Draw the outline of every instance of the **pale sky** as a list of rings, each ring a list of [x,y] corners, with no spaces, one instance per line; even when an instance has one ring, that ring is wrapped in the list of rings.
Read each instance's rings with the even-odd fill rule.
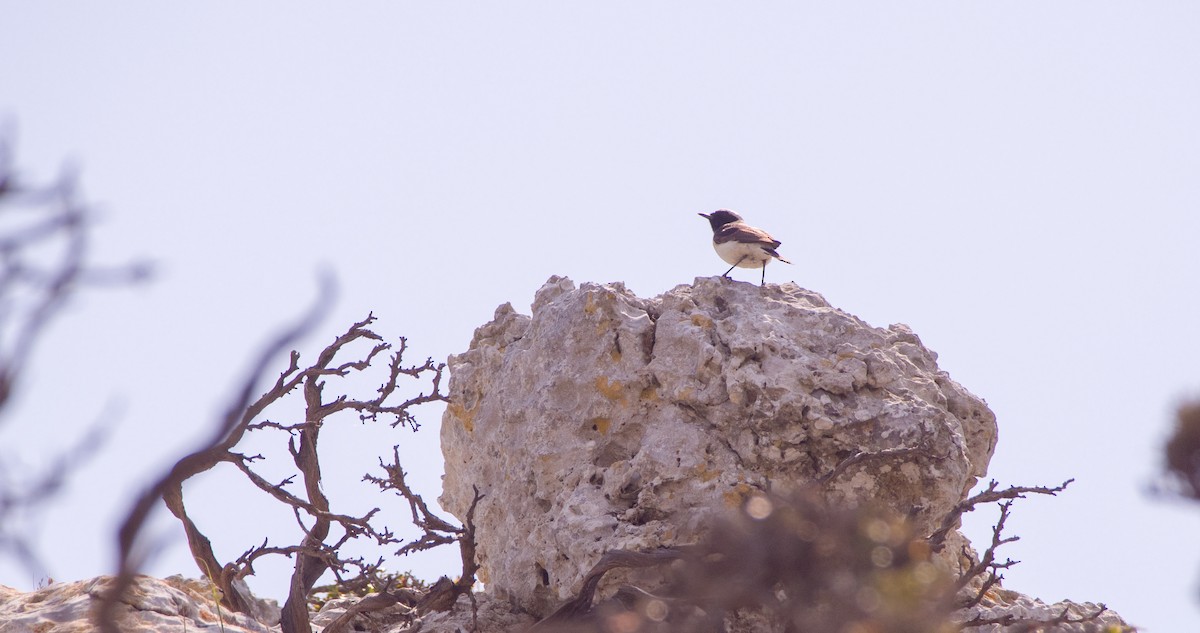
[[[309,2],[0,2],[0,115],[16,130],[18,163],[32,180],[50,180],[66,162],[79,166],[83,193],[101,212],[94,259],[103,263],[143,257],[158,264],[158,279],[139,289],[83,294],[53,328],[0,432],[0,456],[37,467],[111,410],[114,435],[41,519],[40,548],[55,580],[88,578],[112,570],[112,529],[138,487],[205,436],[262,341],[310,304],[321,268],[335,273],[341,288],[330,317],[301,350],[309,357],[351,323],[374,310],[379,334],[410,337],[412,361],[461,352],[499,304],[510,301],[525,314],[536,289],[553,273],[593,282],[622,281],[644,297],[723,271],[701,213],[728,206],[772,233],[795,266],[772,266],[767,281],[792,280],[874,325],[908,323],[956,381],[986,400],[999,417],[1000,443],[988,474],[1005,484],[1050,485],[1077,478],[1064,495],[1018,502],[1008,528],[1022,539],[1001,551],[1022,563],[1005,573],[1007,587],[1048,600],[1102,601],[1151,632],[1195,631],[1200,614],[1200,509],[1148,495],[1175,403],[1200,391],[1200,294],[1196,285],[1200,218],[1200,5],[1193,2],[859,2],[357,3],[334,8]],[[399,441],[426,500],[440,494],[439,407],[418,411],[426,427],[415,434],[363,430],[354,421],[326,430],[326,489],[335,501]],[[294,525],[235,477],[216,476],[188,487],[189,508],[226,560],[269,536],[294,543]],[[167,547],[149,573],[196,575],[179,527],[162,511],[154,528]],[[427,578],[457,573],[455,551],[393,564]],[[250,585],[261,595],[283,596],[285,567],[262,566]],[[967,535],[984,542],[996,513],[988,508],[968,517]],[[0,584],[29,588],[39,579],[0,561]],[[346,492],[350,504],[393,504],[398,525],[406,510],[378,494]],[[756,284],[758,271],[739,271],[734,278]]]

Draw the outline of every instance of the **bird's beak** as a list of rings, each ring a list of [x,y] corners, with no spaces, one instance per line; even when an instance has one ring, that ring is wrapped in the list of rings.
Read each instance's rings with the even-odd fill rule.
[[[707,219],[711,216],[708,214],[702,213],[698,213],[698,215]]]

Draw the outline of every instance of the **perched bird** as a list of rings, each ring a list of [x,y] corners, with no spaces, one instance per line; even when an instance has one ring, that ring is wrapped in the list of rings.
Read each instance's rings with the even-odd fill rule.
[[[763,271],[761,284],[765,284],[765,266],[773,258],[789,264],[793,263],[780,256],[776,249],[781,243],[763,230],[746,224],[738,214],[725,208],[709,214],[698,213],[709,221],[713,231],[713,246],[720,257],[732,266],[722,276],[727,277],[734,267],[753,268],[761,267]]]

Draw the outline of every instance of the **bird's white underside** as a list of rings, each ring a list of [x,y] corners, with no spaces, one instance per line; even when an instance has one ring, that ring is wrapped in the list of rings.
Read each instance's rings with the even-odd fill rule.
[[[731,266],[735,264],[740,268],[761,268],[774,257],[768,253],[759,244],[750,244],[731,241],[718,244],[714,242],[714,248],[720,257]]]

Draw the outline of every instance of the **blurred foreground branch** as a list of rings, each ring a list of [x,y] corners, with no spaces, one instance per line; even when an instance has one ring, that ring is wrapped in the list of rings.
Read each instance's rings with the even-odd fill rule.
[[[737,515],[717,521],[709,535],[694,545],[639,552],[610,551],[589,572],[578,595],[531,629],[538,632],[593,632],[619,630],[661,633],[714,633],[725,631],[730,617],[742,620],[738,628],[792,632],[862,630],[883,633],[927,633],[946,629],[952,607],[945,598],[951,582],[931,561],[929,548],[914,536],[906,520],[880,508],[837,508],[810,489],[790,497],[762,494],[751,495]],[[658,567],[668,578],[665,585],[652,590],[631,586],[620,586],[613,597],[593,605],[593,596],[602,576],[616,568]]]
[[[123,596],[131,587],[138,569],[142,566],[149,552],[139,536],[154,506],[160,498],[165,500],[172,489],[193,473],[195,466],[204,462],[206,456],[237,440],[244,431],[243,420],[252,404],[253,393],[260,377],[274,358],[313,329],[323,314],[331,291],[330,282],[325,282],[315,304],[299,322],[281,333],[263,349],[243,383],[236,397],[227,409],[213,436],[198,449],[182,459],[169,471],[152,484],[136,499],[118,531],[118,556],[117,571],[95,613],[95,621],[99,629],[105,633],[121,633],[116,621],[116,613]],[[205,570],[204,548],[208,547],[207,556],[212,556],[211,546],[202,534],[196,543],[191,542],[194,534],[185,521],[185,528],[198,563]],[[246,607],[246,598],[236,591],[229,591],[222,599]],[[205,573],[217,574],[224,566],[211,566]]]
[[[1167,480],[1164,487],[1173,494],[1200,502],[1200,401],[1193,401],[1181,405],[1177,410],[1175,427],[1165,447],[1165,463]]]
[[[1160,481],[1156,483],[1153,489],[1157,493],[1200,503],[1200,399],[1181,403],[1176,412],[1175,425],[1164,447],[1164,472]]]
[[[83,287],[140,282],[149,277],[150,267],[142,262],[102,268],[88,260],[93,230],[94,214],[89,206],[78,199],[74,175],[68,171],[49,185],[27,184],[15,170],[10,134],[0,129],[0,424],[7,422],[12,397],[26,371],[29,360],[50,325]],[[62,452],[45,471],[31,473],[10,454],[0,454],[0,556],[9,556],[36,576],[43,567],[28,535],[20,529],[24,518],[58,494],[74,470],[98,449],[108,422],[101,419],[78,443]]]
[[[1029,494],[1058,494],[1071,482],[1055,487],[999,487],[994,481],[983,491],[949,510],[933,535],[917,534],[908,518],[878,506],[838,507],[827,500],[820,488],[854,466],[873,461],[931,457],[919,447],[856,452],[790,497],[758,492],[746,499],[737,515],[716,519],[710,532],[696,544],[645,551],[609,550],[585,577],[579,592],[530,629],[539,633],[595,633],[619,630],[643,633],[718,633],[733,624],[739,630],[826,631],[871,631],[879,633],[946,633],[996,624],[1040,630],[1057,625],[1096,622],[1108,610],[1101,605],[1095,612],[1058,614],[1040,619],[1012,614],[990,615],[981,605],[1003,578],[999,572],[1017,563],[1009,559],[997,561],[997,549],[1018,539],[1003,534],[1013,501]],[[952,574],[935,558],[963,513],[991,502],[1002,502],[990,545],[977,560],[968,549],[961,554],[972,563]],[[652,578],[647,586],[619,585],[611,597],[596,603],[597,589],[605,575],[618,569],[657,568],[662,580]]]

